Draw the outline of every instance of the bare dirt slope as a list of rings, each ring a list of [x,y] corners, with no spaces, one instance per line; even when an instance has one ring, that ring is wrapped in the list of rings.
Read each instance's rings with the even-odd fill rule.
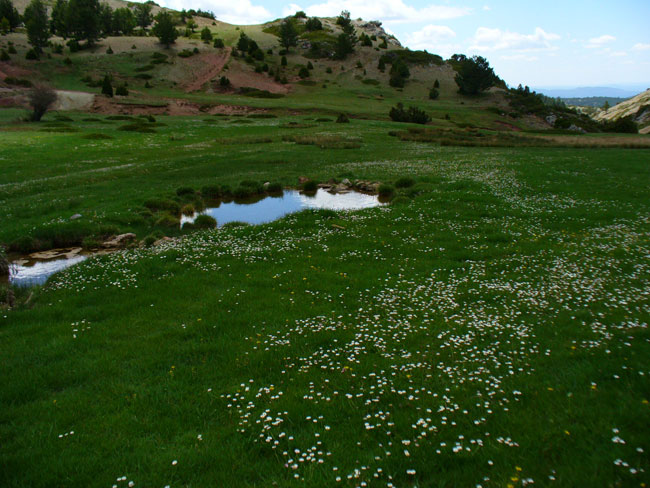
[[[201,54],[189,58],[187,65],[190,69],[191,79],[185,84],[184,88],[186,92],[191,92],[200,90],[203,85],[214,79],[219,75],[230,58],[231,48],[228,47],[215,53],[211,52]]]

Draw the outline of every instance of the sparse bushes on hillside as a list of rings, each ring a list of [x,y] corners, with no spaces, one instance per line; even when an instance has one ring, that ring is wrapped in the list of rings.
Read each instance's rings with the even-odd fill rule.
[[[603,129],[605,132],[624,133],[638,134],[638,126],[631,117],[629,118],[620,118],[614,121],[608,122],[603,123]]]
[[[389,113],[390,118],[394,121],[398,122],[402,122],[422,124],[426,124],[431,120],[430,116],[420,109],[412,106],[407,109],[405,109],[402,103],[398,103],[397,106],[392,108]]]
[[[307,30],[312,32],[314,31],[323,30],[323,26],[321,21],[317,17],[313,17],[311,18],[310,18],[306,21],[305,26]]]

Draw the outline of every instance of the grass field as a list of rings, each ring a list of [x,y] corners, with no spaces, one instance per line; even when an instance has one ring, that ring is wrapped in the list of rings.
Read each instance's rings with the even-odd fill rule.
[[[156,227],[142,211],[146,199],[173,198],[176,188],[255,181],[296,185],[298,177],[369,179],[392,184],[408,175],[416,184],[398,190],[393,205],[351,213],[317,211],[298,214],[270,224],[196,232],[157,247],[134,249],[94,258],[57,275],[17,308],[0,310],[0,484],[4,486],[194,486],[563,486],[645,486],[649,483],[650,295],[650,149],[552,147],[457,147],[393,138],[388,133],[408,126],[380,120],[353,120],[350,125],[314,121],[323,114],[262,119],[242,117],[158,117],[151,134],[117,130],[127,123],[87,114],[68,114],[70,122],[49,115],[39,127],[15,122],[19,111],[0,111],[0,242],[9,243],[42,229],[66,227],[71,214],[81,213],[80,225],[93,229],[106,224],[144,237]],[[360,147],[332,150],[285,140],[296,135],[317,139],[356,137]]]

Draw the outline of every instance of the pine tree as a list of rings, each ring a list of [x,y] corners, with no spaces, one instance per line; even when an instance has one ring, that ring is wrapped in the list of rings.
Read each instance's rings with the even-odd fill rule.
[[[99,38],[101,30],[100,21],[100,6],[98,0],[70,0],[67,12],[67,31],[72,34],[77,41],[86,40],[90,46]]]
[[[20,16],[17,10],[13,5],[12,0],[0,0],[0,21],[4,18],[8,20],[9,26],[9,30],[12,31],[20,25]]]
[[[50,29],[52,33],[57,35],[66,39],[69,35],[67,22],[68,10],[68,0],[56,0],[51,13]]]
[[[103,80],[101,93],[109,97],[113,97],[113,89],[110,78],[108,74],[106,74]]]
[[[158,37],[160,42],[166,45],[167,49],[172,44],[173,44],[178,36],[178,32],[174,26],[173,20],[170,14],[165,11],[161,11],[156,17],[156,24],[153,29],[154,34]]]
[[[43,47],[47,46],[50,35],[48,17],[46,8],[44,4],[41,0],[32,0],[25,10],[24,14],[25,24],[27,31],[28,40],[37,55],[40,55]]]
[[[149,3],[136,3],[134,8],[134,12],[137,25],[144,30],[152,23],[153,17],[151,13],[152,7]]]
[[[294,25],[291,21],[287,19],[281,24],[280,31],[280,44],[288,51],[292,47],[297,46],[298,36],[297,32]]]

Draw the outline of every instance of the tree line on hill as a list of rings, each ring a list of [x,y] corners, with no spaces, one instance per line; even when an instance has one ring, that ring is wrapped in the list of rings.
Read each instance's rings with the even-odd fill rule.
[[[52,8],[51,15],[48,15],[47,6],[43,0],[32,0],[21,16],[10,0],[0,0],[0,34],[12,32],[22,24],[25,28],[29,42],[32,48],[27,57],[36,60],[48,44],[51,36],[56,35],[68,40],[67,44],[73,52],[81,48],[81,43],[85,41],[87,46],[92,46],[100,39],[108,36],[133,35],[145,35],[148,28],[153,24],[152,32],[160,39],[161,43],[168,45],[174,42],[179,34],[175,26],[185,23],[193,32],[196,25],[191,16],[203,17],[214,20],[215,16],[212,12],[197,10],[182,11],[174,14],[163,10],[154,17],[152,13],[153,2],[135,3],[131,6],[113,9],[106,3],[101,3],[97,0],[56,0]]]

